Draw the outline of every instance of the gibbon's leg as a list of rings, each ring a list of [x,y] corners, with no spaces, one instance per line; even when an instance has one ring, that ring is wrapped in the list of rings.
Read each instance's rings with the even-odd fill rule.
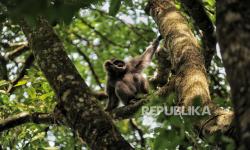
[[[130,85],[130,86],[125,83],[121,81],[119,82],[117,82],[115,90],[117,97],[125,104],[123,105],[128,105],[132,99],[134,99],[136,94],[135,91],[136,93],[136,88],[132,85]]]

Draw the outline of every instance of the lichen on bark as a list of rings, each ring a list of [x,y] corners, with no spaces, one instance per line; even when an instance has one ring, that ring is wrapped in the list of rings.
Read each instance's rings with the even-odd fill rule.
[[[62,115],[66,121],[66,125],[70,127],[81,136],[92,149],[134,149],[123,138],[113,123],[111,118],[99,105],[96,99],[91,96],[89,88],[80,75],[73,64],[68,57],[65,51],[62,43],[47,21],[42,17],[37,20],[36,26],[30,27],[25,21],[21,21],[20,25],[29,41],[32,51],[41,70],[54,90],[56,94],[58,102],[57,108]]]
[[[173,90],[177,96],[177,105],[189,106],[195,104],[197,99],[201,100],[201,105],[205,106],[205,105],[209,106],[212,115],[209,120],[208,124],[206,120],[201,120],[200,126],[201,130],[205,130],[206,132],[213,133],[219,131],[226,132],[230,125],[233,115],[231,111],[226,111],[218,107],[213,103],[211,99],[209,90],[204,58],[203,57],[201,48],[191,30],[185,17],[177,10],[175,5],[174,0],[150,0],[147,9],[149,13],[153,18],[157,24],[160,32],[163,37],[165,42],[164,45],[165,49],[169,50],[170,54],[172,69],[173,76],[169,83],[158,91],[162,96],[166,91],[168,95],[169,90]],[[168,59],[166,61],[162,63],[167,63]]]
[[[173,2],[169,0],[153,0],[151,2],[150,13],[156,22],[159,28],[161,34],[164,38],[165,42],[164,45],[166,49],[170,50],[171,60],[172,67],[176,74],[175,83],[175,90],[177,94],[179,102],[185,106],[192,105],[194,98],[199,97],[201,98],[203,104],[209,103],[211,101],[210,96],[204,63],[204,59],[201,53],[201,49],[188,24],[184,17],[177,10]]]

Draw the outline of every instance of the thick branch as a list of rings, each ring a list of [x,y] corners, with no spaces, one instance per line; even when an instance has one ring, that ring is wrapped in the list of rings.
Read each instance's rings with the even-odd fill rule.
[[[204,62],[204,59],[201,53],[201,49],[186,20],[176,8],[173,0],[151,0],[147,7],[147,9],[153,18],[156,22],[159,28],[161,34],[165,40],[165,48],[170,50],[171,62],[172,67],[175,73],[173,86],[166,86],[166,88],[162,90],[167,92],[171,89],[175,90],[178,100],[177,104],[185,106],[192,106],[195,99],[199,96],[202,105],[208,105],[211,110],[213,116],[219,116],[215,117],[215,121],[213,122],[216,127],[210,128],[206,126],[206,129],[212,132],[218,131],[222,131],[228,128],[228,124],[230,124],[232,119],[232,112],[228,113],[225,113],[220,109],[213,104],[211,100],[210,95]],[[228,120],[226,125],[222,120],[226,119]],[[217,130],[210,130],[215,129]]]
[[[124,119],[128,119],[132,117],[140,108],[140,107],[144,105],[147,101],[146,99],[141,99],[141,100],[133,104],[128,105],[121,107],[115,109],[110,113],[113,118],[116,119],[120,120]]]
[[[0,120],[0,132],[4,131],[9,129],[23,124],[33,122],[31,123],[42,124],[53,124],[54,122],[54,118],[52,114],[42,113],[36,113],[22,112],[22,113],[14,115],[10,117],[3,120]]]
[[[156,22],[159,28],[161,34],[165,40],[165,48],[170,51],[171,57],[171,63],[175,72],[176,72],[175,87],[179,101],[179,103],[186,105],[192,105],[193,101],[195,97],[201,97],[202,102],[203,104],[207,103],[211,101],[208,86],[204,64],[204,60],[201,53],[201,49],[197,41],[188,25],[187,21],[175,7],[174,3],[170,0],[152,0],[150,4],[150,13]]]
[[[102,92],[93,92],[92,90],[91,94],[97,99],[101,101],[106,99],[107,100],[108,99],[108,95],[106,93]]]
[[[216,41],[215,32],[213,24],[207,14],[201,1],[199,0],[180,0],[184,5],[187,10],[191,16],[194,20],[196,25],[198,26],[200,30],[202,30],[204,42],[205,42],[206,48],[204,54],[205,60],[205,65],[207,70],[210,66],[211,65],[211,61],[216,51]]]

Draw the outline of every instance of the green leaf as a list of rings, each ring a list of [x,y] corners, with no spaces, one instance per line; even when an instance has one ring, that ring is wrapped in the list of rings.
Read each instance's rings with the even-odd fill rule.
[[[110,2],[109,13],[111,16],[115,16],[118,12],[121,5],[121,0],[111,0]]]
[[[39,133],[35,136],[32,138],[30,142],[31,142],[41,139],[45,137],[45,132],[40,132],[42,133]]]
[[[44,100],[49,97],[52,96],[53,96],[54,93],[52,92],[48,93],[47,93],[40,96],[39,97],[40,100]]]
[[[36,96],[36,92],[35,88],[31,87],[32,88],[28,88],[27,91],[28,95],[33,99],[34,99],[38,96]]]
[[[59,150],[61,148],[57,147],[44,147],[45,150]]]
[[[14,87],[20,86],[26,84],[27,82],[27,80],[20,80]]]

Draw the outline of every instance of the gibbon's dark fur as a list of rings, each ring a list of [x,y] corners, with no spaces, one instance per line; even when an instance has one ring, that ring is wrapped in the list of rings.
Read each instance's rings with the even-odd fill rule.
[[[148,83],[146,79],[142,76],[142,72],[144,68],[145,68],[149,65],[162,37],[160,36],[155,40],[154,40],[150,46],[148,46],[143,54],[134,58],[127,62],[125,62],[122,60],[114,59],[108,60],[104,63],[104,67],[107,73],[107,81],[106,90],[108,97],[108,104],[106,108],[107,111],[110,111],[117,107],[119,103],[119,101],[121,101],[126,105],[131,104],[131,100],[136,100],[136,95],[142,93],[140,94],[144,94],[148,93]]]

